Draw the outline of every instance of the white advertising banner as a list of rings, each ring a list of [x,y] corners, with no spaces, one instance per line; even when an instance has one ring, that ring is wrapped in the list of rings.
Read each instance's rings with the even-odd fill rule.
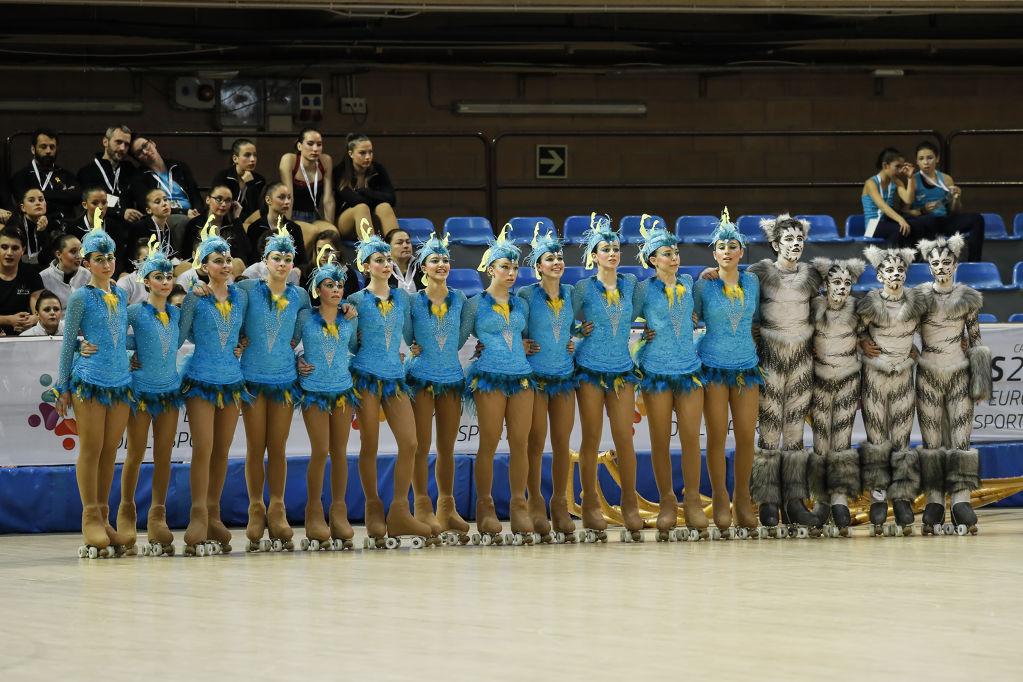
[[[60,339],[35,338],[0,339],[0,466],[73,464],[77,456],[77,425],[72,414],[67,420],[58,416],[48,392],[56,381]],[[1023,325],[982,325],[983,342],[992,349],[995,395],[976,407],[973,437],[975,441],[1023,441]],[[466,414],[462,418],[455,446],[456,453],[475,454],[478,444],[478,425],[474,416]],[[308,456],[309,442],[301,415],[296,411],[288,444],[288,456]],[[173,454],[174,461],[189,461],[191,453],[190,432],[186,412],[182,409]],[[642,400],[638,396],[634,420],[634,444],[637,451],[649,451],[649,437]],[[395,454],[397,449],[389,428],[383,421],[380,426],[379,454]],[[245,455],[244,429],[240,418],[230,456],[242,459]],[[349,441],[348,452],[357,455],[359,448],[359,425],[356,419]],[[854,433],[854,444],[866,439],[859,414]],[[601,450],[614,448],[606,423],[601,444]],[[576,418],[571,443],[577,447],[581,437],[580,424]],[[673,423],[672,448],[678,449],[677,425]],[[812,434],[808,424],[804,435],[806,446],[812,442]],[[126,452],[123,440],[118,452],[118,461],[123,461]],[[734,446],[730,423],[727,447]],[[498,452],[507,452],[506,441],[502,441]],[[705,446],[705,431],[701,427],[701,444]],[[919,441],[919,430],[914,428],[913,439]],[[191,352],[186,346],[181,354]]]

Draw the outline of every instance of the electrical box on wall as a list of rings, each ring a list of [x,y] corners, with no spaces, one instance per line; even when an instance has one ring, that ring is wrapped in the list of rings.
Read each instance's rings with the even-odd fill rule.
[[[323,117],[323,103],[324,101],[322,81],[313,79],[304,79],[299,82],[299,100],[298,121],[320,121]]]
[[[182,109],[212,110],[217,102],[216,83],[211,79],[192,77],[180,77],[175,80],[173,105],[177,108]]]

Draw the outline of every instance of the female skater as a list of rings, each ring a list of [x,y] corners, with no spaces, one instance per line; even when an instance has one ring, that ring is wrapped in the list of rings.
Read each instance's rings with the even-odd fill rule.
[[[529,303],[528,331],[525,343],[528,361],[533,370],[536,383],[531,424],[528,441],[528,506],[534,529],[542,541],[575,542],[575,525],[568,511],[566,495],[571,469],[570,438],[575,418],[574,342],[571,336],[574,323],[573,315],[566,305],[572,298],[572,286],[560,282],[564,272],[563,245],[550,231],[544,236],[539,236],[539,224],[535,227],[531,253],[525,262],[536,271],[539,282],[520,289],[517,295]],[[554,528],[553,539],[540,486],[542,457],[548,433],[548,416],[551,425],[552,465],[552,495],[550,501],[550,518]]]
[[[116,450],[124,433],[133,401],[132,382],[126,349],[127,337],[127,306],[125,294],[110,282],[115,270],[115,242],[101,229],[98,214],[95,228],[84,237],[82,248],[83,262],[91,274],[89,284],[71,294],[68,302],[57,386],[56,410],[63,417],[67,417],[69,405],[73,407],[78,426],[79,448],[76,472],[83,507],[82,530],[85,545],[79,548],[79,556],[92,558],[124,554],[129,539],[113,529],[109,522],[108,501],[113,478]],[[74,357],[79,329],[85,339],[97,346],[97,352],[89,357]]]
[[[346,320],[340,309],[346,272],[331,259],[324,265],[312,270],[308,291],[319,307],[300,311],[296,325],[295,340],[303,343],[305,360],[312,372],[299,378],[302,393],[302,410],[311,448],[310,462],[307,471],[307,504],[305,512],[305,537],[301,544],[303,549],[351,549],[354,532],[348,521],[345,495],[347,484],[347,445],[351,427],[353,406],[359,405],[349,368],[349,352],[356,349],[358,319]],[[331,502],[328,527],[325,522],[322,501],[323,480],[328,454],[331,462]]]
[[[657,272],[654,276],[639,283],[636,290],[634,309],[636,316],[645,318],[651,340],[642,346],[637,358],[641,378],[640,385],[646,410],[651,443],[651,458],[659,493],[659,510],[656,525],[658,542],[670,539],[677,521],[678,503],[673,487],[673,476],[669,449],[673,415],[677,416],[684,480],[684,511],[688,534],[679,534],[679,538],[696,539],[707,536],[708,520],[703,511],[699,489],[701,470],[701,453],[699,434],[704,398],[700,360],[693,343],[693,279],[688,275],[678,275],[679,255],[676,237],[659,225],[648,231],[640,225],[644,241],[640,253],[641,264],[649,263]]]
[[[713,538],[730,531],[732,516],[726,484],[725,440],[728,429],[730,407],[735,436],[734,486],[733,501],[738,536],[743,537],[758,526],[751,504],[750,491],[754,438],[758,412],[759,387],[764,382],[752,334],[752,326],[759,307],[759,281],[755,274],[737,270],[744,253],[744,237],[729,219],[727,207],[710,241],[717,266],[718,279],[699,279],[694,286],[694,313],[706,322],[707,332],[696,348],[704,367],[704,415],[707,427],[707,463],[712,485],[713,519],[716,527]]]
[[[473,333],[484,347],[480,356],[467,369],[466,398],[476,410],[480,430],[475,476],[477,496],[476,519],[480,537],[474,536],[474,542],[501,544],[501,525],[497,517],[492,495],[493,459],[505,425],[510,452],[509,473],[511,496],[509,508],[512,533],[507,539],[513,544],[533,543],[533,523],[527,508],[526,489],[528,474],[527,442],[534,396],[531,366],[526,359],[522,337],[529,315],[529,306],[525,300],[511,295],[510,290],[517,277],[519,249],[505,237],[506,226],[484,254],[478,270],[487,273],[491,280],[487,289],[467,302],[468,311],[461,336]]]
[[[408,505],[408,496],[417,445],[414,416],[405,381],[399,347],[402,336],[408,343],[411,335],[410,299],[404,290],[388,288],[393,265],[389,245],[374,234],[367,220],[359,226],[362,240],[358,243],[356,261],[360,270],[370,278],[367,286],[350,297],[349,302],[357,308],[359,317],[359,349],[351,364],[353,377],[360,404],[356,409],[360,430],[359,470],[366,500],[365,519],[367,532],[366,547],[399,547],[401,536],[411,536],[413,547],[421,547],[429,538],[439,544],[439,538],[431,538],[432,527],[413,518]],[[398,453],[394,471],[394,493],[385,523],[383,504],[378,492],[376,463],[381,409],[397,442]]]
[[[586,270],[597,266],[597,274],[576,283],[573,293],[573,308],[576,319],[594,323],[593,333],[580,343],[575,353],[580,421],[583,427],[579,456],[582,497],[582,518],[586,541],[606,540],[606,523],[597,494],[597,451],[600,444],[603,422],[602,411],[607,411],[621,477],[621,510],[626,530],[621,533],[624,541],[641,541],[643,521],[639,514],[636,490],[636,457],[632,439],[635,387],[638,380],[629,350],[630,325],[635,316],[633,298],[637,282],[634,275],[617,273],[621,255],[619,235],[611,229],[609,217],[591,214],[591,227],[586,233]]]
[[[191,432],[193,448],[190,472],[191,500],[190,521],[184,536],[184,554],[203,556],[212,552],[229,552],[231,535],[220,519],[220,500],[226,475],[228,451],[232,442],[241,404],[251,402],[238,358],[234,352],[245,316],[248,298],[245,292],[227,282],[232,270],[230,246],[213,231],[204,230],[193,263],[194,268],[203,272],[209,279],[210,296],[200,296],[190,291],[182,305],[179,344],[188,338],[194,342],[195,349],[183,373],[182,392],[186,399],[186,410]]]
[[[417,442],[413,480],[415,518],[430,526],[434,535],[441,535],[448,543],[467,542],[469,526],[457,512],[453,495],[454,467],[453,449],[459,426],[464,377],[458,354],[467,337],[461,335],[467,315],[466,298],[462,292],[447,287],[447,279],[451,268],[446,236],[443,240],[433,235],[419,250],[416,258],[425,288],[411,296],[411,314],[414,343],[411,350],[418,355],[406,361],[406,379],[411,395],[416,424]],[[428,490],[428,457],[432,440],[432,421],[435,417],[437,432],[437,454],[435,472],[438,492],[437,511],[435,516]]]

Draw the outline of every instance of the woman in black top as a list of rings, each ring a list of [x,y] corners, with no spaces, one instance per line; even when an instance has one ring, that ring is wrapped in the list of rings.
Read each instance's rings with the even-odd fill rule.
[[[261,237],[266,233],[276,233],[278,221],[286,228],[295,243],[295,265],[300,267],[309,261],[301,226],[287,217],[292,209],[293,196],[292,192],[284,182],[277,181],[268,187],[264,195],[263,215],[257,220],[250,224],[247,231],[250,248],[252,253],[262,255],[262,250],[256,248]]]
[[[236,203],[240,208],[239,217],[244,224],[251,223],[259,218],[258,214],[261,209],[261,199],[266,186],[266,179],[255,171],[257,160],[257,150],[254,142],[245,138],[238,138],[232,146],[232,165],[213,176],[211,186],[222,185],[229,187]]]
[[[393,208],[396,203],[395,190],[384,167],[374,162],[373,146],[369,138],[362,134],[348,134],[347,139],[347,155],[342,162],[340,170],[340,181],[336,194],[336,202],[340,213],[337,224],[342,235],[351,236],[364,219],[372,223],[379,234],[385,235],[398,228],[398,222]]]
[[[37,188],[30,188],[22,191],[20,196],[15,197],[16,207],[6,224],[20,229],[23,236],[24,247],[22,257],[23,262],[44,267],[48,264],[52,250],[52,242],[62,233],[62,227],[56,219],[50,219],[47,215],[47,201],[43,192]]]

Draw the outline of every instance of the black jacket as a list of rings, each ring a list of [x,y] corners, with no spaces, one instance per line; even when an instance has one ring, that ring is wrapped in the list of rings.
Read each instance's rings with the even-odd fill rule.
[[[240,218],[244,221],[253,213],[259,211],[264,207],[263,194],[267,184],[265,178],[260,174],[253,172],[253,179],[246,185],[244,197],[239,198],[240,186],[233,163],[231,166],[217,173],[211,181],[210,188],[223,184],[230,188],[235,201],[239,201],[243,208]]]
[[[384,167],[374,162],[367,172],[367,184],[365,188],[357,189],[350,187],[339,188],[335,193],[336,202],[338,206],[338,213],[343,210],[364,203],[368,205],[371,209],[382,203],[389,203],[393,208],[396,204],[396,196],[394,188]]]
[[[77,175],[82,190],[94,187],[102,188],[107,192],[108,198],[112,195],[117,197],[117,205],[108,207],[108,213],[121,219],[126,208],[138,208],[131,190],[131,182],[137,170],[129,161],[123,161],[115,171],[109,161],[102,158],[102,154],[96,154],[95,159],[80,169]]]
[[[60,221],[74,218],[81,203],[81,193],[76,176],[70,170],[58,166],[53,168],[47,187],[43,192],[47,202],[47,216],[50,221],[56,220]],[[11,206],[17,208],[24,193],[30,189],[43,189],[37,176],[34,167],[30,164],[13,174],[10,180]],[[41,179],[45,181],[49,171],[40,170]]]
[[[165,158],[164,161],[174,183],[179,184],[191,204],[191,208],[202,211],[204,206],[201,194],[193,174],[188,165],[181,161]],[[138,169],[131,182],[132,192],[136,206],[143,210],[146,205],[146,194],[153,189],[159,188],[164,189],[157,178],[155,172],[147,168],[143,167]],[[174,213],[183,213],[183,210],[175,210]]]

